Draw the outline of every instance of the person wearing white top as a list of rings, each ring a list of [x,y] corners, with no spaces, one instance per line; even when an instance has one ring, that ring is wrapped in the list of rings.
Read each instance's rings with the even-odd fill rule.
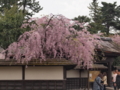
[[[116,83],[117,71],[116,70],[114,71],[113,72],[112,78],[114,79],[112,79],[114,90],[116,90]]]
[[[105,71],[103,74],[102,82],[103,80],[104,90],[106,90],[107,82],[107,75]]]

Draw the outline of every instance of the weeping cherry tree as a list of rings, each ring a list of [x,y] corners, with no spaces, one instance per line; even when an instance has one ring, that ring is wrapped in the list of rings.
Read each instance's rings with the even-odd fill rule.
[[[58,59],[64,58],[68,60],[70,60],[78,64],[79,65],[87,66],[89,68],[92,64],[94,59],[95,53],[95,47],[98,42],[97,38],[99,38],[99,35],[95,35],[91,34],[86,30],[78,31],[73,28],[73,25],[78,24],[82,27],[83,27],[82,24],[78,23],[77,21],[73,21],[61,15],[48,15],[50,16],[45,16],[41,18],[33,18],[29,20],[30,22],[34,20],[37,23],[35,24],[23,24],[22,27],[23,28],[30,26],[31,30],[22,34],[18,39],[18,41],[11,44],[9,46],[6,50],[6,60],[10,60],[11,58],[15,60],[17,60],[18,63],[27,63],[32,60],[39,60],[40,62],[48,60],[46,59],[48,58],[60,58]]]

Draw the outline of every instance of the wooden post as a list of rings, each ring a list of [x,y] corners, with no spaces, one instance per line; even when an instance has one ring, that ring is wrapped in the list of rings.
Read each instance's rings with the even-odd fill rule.
[[[88,72],[88,87],[87,85],[88,90],[89,90],[90,86],[89,77],[89,70],[87,70]]]
[[[25,87],[25,83],[24,85],[25,81],[25,66],[22,66],[22,87],[24,90]]]
[[[108,64],[108,75],[106,76],[108,76],[107,80],[108,82],[108,86],[111,87],[112,87],[112,67],[111,67],[114,60],[114,57],[109,57],[107,58]]]
[[[25,80],[25,66],[22,66],[22,80]]]
[[[79,71],[79,77],[80,75],[79,80],[79,88],[81,88],[80,83],[81,85],[81,68]]]
[[[66,80],[66,75],[67,71],[64,65],[63,67],[63,86],[64,90],[66,90],[67,87],[66,84],[67,86],[66,82],[67,78]]]
[[[64,65],[63,68],[63,79],[66,80],[66,75],[67,71]]]
[[[111,67],[111,62],[108,62],[108,86],[111,87],[112,86],[111,83],[112,79],[111,81],[112,77],[111,72],[112,72]]]

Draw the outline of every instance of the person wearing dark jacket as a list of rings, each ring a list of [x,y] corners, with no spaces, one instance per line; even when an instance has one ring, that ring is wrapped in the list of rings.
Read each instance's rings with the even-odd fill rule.
[[[118,72],[118,74],[116,78],[116,85],[118,89],[119,90],[120,90],[120,72]]]
[[[93,90],[103,90],[104,87],[102,83],[101,85],[102,78],[102,74],[100,73],[95,79],[94,83],[93,84]]]

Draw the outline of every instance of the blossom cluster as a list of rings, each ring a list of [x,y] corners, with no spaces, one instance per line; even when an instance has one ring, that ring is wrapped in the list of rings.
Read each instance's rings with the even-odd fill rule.
[[[6,59],[8,60],[12,58],[13,59],[17,60],[20,63],[28,62],[34,59],[40,60],[40,62],[44,61],[48,58],[65,58],[68,60],[70,60],[78,64],[79,65],[83,64],[83,66],[85,66],[90,67],[90,66],[93,62],[95,54],[95,47],[98,42],[97,38],[99,38],[99,35],[94,35],[89,33],[87,30],[83,29],[82,31],[78,31],[73,28],[73,24],[74,26],[76,24],[83,25],[77,22],[67,18],[61,15],[57,15],[57,16],[52,15],[50,16],[45,16],[41,18],[33,19],[31,20],[35,20],[36,24],[24,24],[23,23],[22,28],[26,28],[28,25],[31,29],[31,31],[28,31],[22,34],[18,39],[18,41],[11,44],[9,46],[6,51],[7,51]],[[82,27],[84,26],[80,26]]]

